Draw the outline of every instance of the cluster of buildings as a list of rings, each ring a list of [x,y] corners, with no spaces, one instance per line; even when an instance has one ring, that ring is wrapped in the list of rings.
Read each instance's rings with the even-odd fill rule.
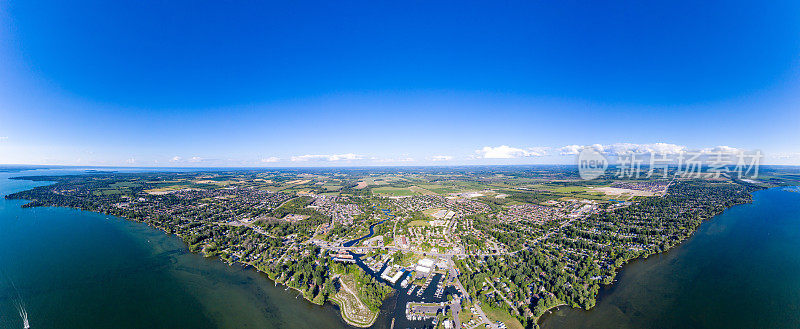
[[[436,213],[436,219],[442,219],[459,218],[465,216],[489,211],[492,209],[487,205],[480,202],[464,198],[456,197],[447,197],[435,195],[427,195],[423,196],[416,196],[404,198],[392,199],[396,206],[406,212],[423,211],[436,208],[443,208],[445,212],[440,211]]]
[[[115,204],[116,208],[135,210],[144,210],[153,216],[167,216],[186,217],[194,219],[209,220],[217,222],[229,222],[244,221],[262,216],[293,198],[292,194],[268,191],[250,187],[231,187],[219,189],[185,189],[176,191],[168,196],[144,194],[138,198]]]
[[[560,208],[530,204],[522,204],[518,205],[513,205],[508,207],[496,216],[500,220],[509,222],[526,221],[541,225],[549,221],[565,217],[564,210]]]
[[[385,270],[381,274],[381,278],[395,285],[402,277],[407,272],[398,265],[394,265],[392,266],[387,266]]]
[[[669,183],[668,181],[651,181],[638,181],[616,182],[612,183],[610,187],[650,192],[657,195],[662,195],[666,193]]]
[[[415,268],[415,271],[419,274],[424,277],[426,277],[432,273],[434,271],[435,267],[435,261],[432,259],[428,258],[424,258],[420,260],[419,260]]]
[[[353,225],[353,218],[363,213],[359,206],[355,203],[347,202],[346,198],[338,196],[318,195],[314,195],[314,201],[307,207],[314,209],[327,216],[331,217],[334,222],[344,225]]]
[[[414,226],[408,228],[409,237],[408,241],[403,241],[405,245],[413,248],[417,248],[424,252],[440,253],[447,252],[460,252],[461,248],[460,239],[457,234],[452,234],[443,226]],[[402,245],[396,241],[397,246]],[[422,246],[430,246],[425,248]],[[432,223],[437,221],[432,221]]]

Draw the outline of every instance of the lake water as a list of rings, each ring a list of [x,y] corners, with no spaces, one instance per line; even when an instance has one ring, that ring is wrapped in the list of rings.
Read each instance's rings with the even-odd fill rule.
[[[262,274],[188,252],[180,239],[144,225],[105,215],[64,208],[19,208],[25,201],[0,199],[0,328],[23,328],[17,307],[20,303],[28,313],[33,328],[347,328],[335,307],[314,305],[296,297],[297,293],[275,285]],[[631,327],[662,328],[687,327],[734,327],[751,328],[800,326],[800,193],[772,189],[755,193],[753,204],[737,206],[703,224],[694,236],[670,252],[626,265],[615,284],[602,292],[598,305],[591,311],[561,309],[543,319],[544,328],[582,327],[605,328]],[[0,173],[0,196],[42,184],[6,179],[18,175],[83,173],[75,170],[38,170],[18,173]],[[399,295],[387,301],[375,327],[388,328]]]
[[[343,328],[348,327],[340,318],[338,310],[330,305],[317,306],[297,297],[297,293],[275,285],[265,276],[253,270],[224,264],[218,260],[188,253],[181,239],[144,225],[105,215],[64,208],[19,208],[25,201],[0,199],[0,328],[23,328],[17,307],[20,302],[28,314],[31,328]],[[17,173],[0,173],[0,196],[42,184],[28,181],[7,180],[8,177],[36,174],[66,174],[83,172],[72,170],[39,170]]]
[[[671,251],[626,265],[613,285],[602,292],[598,303],[593,310],[587,311],[563,308],[544,318],[542,323],[545,328],[800,328],[800,194],[780,188],[755,192],[753,204],[736,206],[703,224],[695,235]]]

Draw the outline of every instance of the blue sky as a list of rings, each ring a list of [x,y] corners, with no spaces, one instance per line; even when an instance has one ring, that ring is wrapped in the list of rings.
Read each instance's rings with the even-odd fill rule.
[[[800,84],[798,62],[800,51],[800,3],[792,1],[644,2],[409,2],[341,1],[309,2],[129,1],[20,2],[0,1],[0,163],[157,166],[296,166],[574,163],[565,146],[600,144],[607,147],[652,147],[656,145],[699,149],[726,146],[766,152],[765,163],[800,164]]]

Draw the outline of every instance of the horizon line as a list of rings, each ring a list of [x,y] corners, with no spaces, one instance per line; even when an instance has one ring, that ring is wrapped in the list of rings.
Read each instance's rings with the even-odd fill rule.
[[[117,166],[111,165],[58,165],[36,164],[0,164],[0,168],[29,167],[42,167],[42,169],[58,167],[61,168],[114,168],[137,169],[316,169],[348,169],[371,168],[436,168],[459,167],[522,167],[526,166],[573,167],[577,167],[577,164],[543,164],[458,164],[436,165],[370,165],[348,166],[285,166],[263,167],[231,166],[211,166],[207,167],[199,166],[125,166],[121,165]],[[762,164],[761,167],[796,167],[800,168],[800,165],[794,164]],[[608,167],[617,167],[619,164],[611,163]],[[649,168],[649,164],[643,164],[639,167]],[[678,167],[670,164],[669,167]]]

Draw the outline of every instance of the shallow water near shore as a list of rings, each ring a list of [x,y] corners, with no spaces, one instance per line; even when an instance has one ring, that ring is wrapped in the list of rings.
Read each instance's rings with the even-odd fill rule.
[[[145,225],[110,216],[72,209],[51,207],[23,209],[19,207],[26,201],[0,199],[0,328],[23,328],[23,323],[18,311],[18,305],[26,310],[32,328],[317,328],[347,328],[336,308],[330,305],[318,306],[305,301],[297,292],[275,284],[258,271],[238,265],[229,266],[214,258],[207,258],[188,252],[184,243],[177,237]],[[84,173],[79,170],[37,170],[14,173],[0,173],[0,196],[44,184],[44,183],[7,179],[14,176],[50,174],[54,175]]]
[[[697,233],[682,244],[669,252],[625,265],[613,285],[604,289],[595,308],[589,311],[561,308],[542,318],[542,328],[793,328],[800,327],[800,194],[783,188],[774,188],[754,193],[754,203],[736,206],[702,224]]]

